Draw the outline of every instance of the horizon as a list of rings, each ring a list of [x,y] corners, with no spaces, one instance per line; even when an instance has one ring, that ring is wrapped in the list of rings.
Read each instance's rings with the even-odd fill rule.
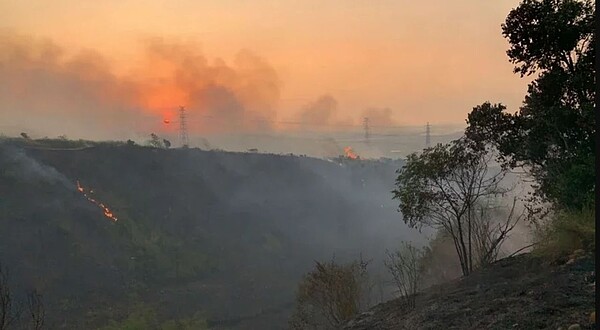
[[[361,129],[366,116],[375,135],[389,127],[444,126],[464,126],[466,115],[473,107],[486,101],[501,102],[512,112],[521,104],[528,80],[515,75],[505,53],[508,43],[501,36],[500,26],[509,10],[517,5],[518,1],[484,4],[471,0],[448,4],[379,1],[374,3],[346,2],[335,1],[321,6],[312,6],[310,1],[292,4],[263,0],[250,5],[237,1],[198,4],[191,2],[116,3],[112,2],[79,4],[71,0],[49,3],[37,2],[33,7],[16,2],[0,4],[0,11],[14,13],[0,24],[0,120],[5,128],[24,130],[47,136],[67,135],[88,139],[119,138],[126,139],[155,132],[164,135],[176,135],[176,121],[180,104],[187,108],[190,135],[265,133],[276,134],[316,133],[327,134]]]

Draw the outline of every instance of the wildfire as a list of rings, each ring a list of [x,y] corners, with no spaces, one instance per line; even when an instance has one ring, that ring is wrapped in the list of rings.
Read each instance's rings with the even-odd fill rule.
[[[350,159],[360,159],[360,157],[354,152],[352,148],[348,146],[349,147],[345,147],[344,150],[345,156]]]
[[[117,218],[107,206],[91,197],[87,194],[82,186],[81,186],[79,181],[77,179],[77,190],[89,201],[96,205],[102,209],[104,215],[112,221],[115,222],[118,220]],[[90,190],[90,193],[93,193],[93,190]]]

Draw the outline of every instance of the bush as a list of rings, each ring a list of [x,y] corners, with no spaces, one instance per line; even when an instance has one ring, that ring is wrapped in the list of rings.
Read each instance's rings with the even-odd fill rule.
[[[324,263],[316,262],[315,269],[304,276],[298,288],[295,311],[290,321],[290,328],[295,329],[337,329],[367,307],[368,291],[369,289],[367,271],[368,262],[362,260],[344,264],[337,264],[334,260]]]
[[[538,224],[535,234],[536,242],[534,252],[554,261],[564,258],[574,251],[580,249],[594,253],[595,249],[595,210],[589,207],[579,211],[561,211],[550,217],[548,223]]]
[[[398,289],[398,293],[402,297],[409,308],[414,308],[415,306],[416,295],[421,285],[421,276],[422,270],[421,261],[424,255],[424,250],[415,247],[404,241],[400,250],[394,252],[386,251],[387,259],[383,262],[392,276],[394,283]]]
[[[425,288],[450,281],[460,277],[462,274],[460,265],[455,250],[453,241],[449,234],[443,230],[438,230],[435,235],[423,249],[423,256],[420,261],[422,287]]]

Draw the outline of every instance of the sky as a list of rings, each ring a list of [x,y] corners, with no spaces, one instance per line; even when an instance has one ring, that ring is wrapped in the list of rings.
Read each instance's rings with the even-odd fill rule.
[[[471,108],[486,101],[505,103],[510,110],[516,110],[524,97],[528,82],[514,73],[505,53],[509,46],[501,34],[501,24],[510,10],[519,3],[515,0],[484,1],[478,0],[434,1],[380,0],[277,1],[273,0],[167,1],[116,0],[94,1],[66,0],[44,1],[22,0],[1,0],[0,8],[0,126],[32,129],[42,134],[60,134],[98,138],[142,131],[176,132],[179,105],[185,105],[191,132],[239,132],[292,131],[301,129],[340,130],[361,125],[366,116],[374,128],[388,126],[462,124]]]

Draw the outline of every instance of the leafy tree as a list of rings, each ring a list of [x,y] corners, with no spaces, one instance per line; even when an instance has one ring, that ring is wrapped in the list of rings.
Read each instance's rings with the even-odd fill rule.
[[[393,198],[399,200],[399,210],[402,214],[404,222],[413,227],[420,228],[427,226],[446,231],[451,236],[460,262],[463,275],[469,275],[477,265],[478,254],[491,254],[486,251],[479,251],[478,247],[485,246],[495,249],[504,239],[509,231],[513,229],[520,217],[513,217],[512,212],[502,224],[488,225],[486,230],[478,230],[484,222],[492,222],[491,217],[481,217],[480,209],[485,208],[488,200],[508,192],[508,189],[500,187],[500,183],[507,171],[501,168],[496,171],[491,170],[489,164],[493,157],[489,150],[466,139],[460,139],[448,144],[439,144],[432,148],[425,149],[421,154],[414,153],[408,156],[406,163],[398,172]],[[490,236],[485,240],[492,240],[489,245],[476,244],[482,240],[477,234],[484,234]]]
[[[163,139],[163,143],[164,147],[168,149],[169,148],[171,147],[171,142],[169,140],[165,139]]]
[[[470,139],[491,144],[499,151],[503,165],[508,168],[525,168],[536,181],[534,200],[550,201],[559,208],[578,209],[592,202],[595,185],[595,164],[594,160],[595,140],[595,44],[596,38],[594,34],[595,8],[591,1],[563,0],[524,0],[519,6],[511,11],[502,26],[503,36],[511,43],[507,55],[515,66],[514,71],[522,76],[537,74],[537,78],[530,84],[522,107],[515,114],[507,113],[504,105],[486,102],[474,108],[468,116],[466,134]]]

